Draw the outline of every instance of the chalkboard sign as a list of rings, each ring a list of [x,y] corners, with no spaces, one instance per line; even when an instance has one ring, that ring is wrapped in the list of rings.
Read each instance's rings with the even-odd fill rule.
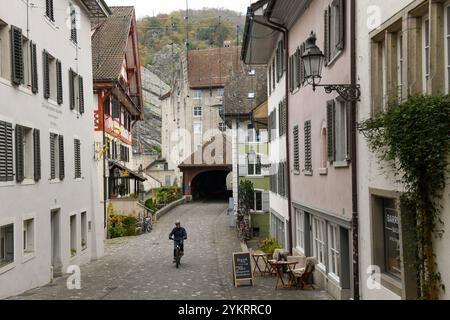
[[[254,285],[254,281],[251,260],[251,253],[233,253],[233,275],[234,285],[237,286],[237,281],[251,281],[251,284]]]

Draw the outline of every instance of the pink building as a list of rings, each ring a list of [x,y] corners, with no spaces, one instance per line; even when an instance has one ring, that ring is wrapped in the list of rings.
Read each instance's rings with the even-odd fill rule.
[[[322,84],[351,84],[354,79],[352,75],[354,60],[354,43],[351,36],[354,23],[354,1],[348,0],[262,0],[252,5],[249,9],[244,45],[243,59],[248,63],[258,64],[271,63],[266,59],[264,51],[278,51],[282,56],[283,69],[286,75],[286,87],[287,107],[286,114],[281,113],[280,128],[285,125],[281,122],[286,121],[286,148],[287,152],[289,217],[289,248],[292,254],[317,257],[318,263],[313,281],[324,288],[337,299],[348,299],[353,296],[354,281],[353,264],[353,212],[355,212],[354,181],[353,155],[355,151],[352,147],[354,122],[354,103],[345,99],[335,91],[328,93],[320,86],[314,91],[308,80],[305,66],[306,60],[301,57],[307,48],[306,41],[313,31],[317,39],[316,44],[325,55],[325,62],[322,73]],[[279,31],[272,38],[268,36],[275,31]],[[276,42],[282,38],[281,48]]]

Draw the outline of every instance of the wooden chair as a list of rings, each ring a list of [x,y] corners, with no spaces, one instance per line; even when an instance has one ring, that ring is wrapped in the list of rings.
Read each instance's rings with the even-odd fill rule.
[[[270,268],[270,272],[272,276],[274,276],[276,275],[276,271],[270,264],[270,263],[274,263],[279,261],[280,255],[281,255],[285,252],[284,251],[283,249],[275,249],[275,250],[272,256],[272,259],[269,259],[268,261]]]
[[[306,261],[307,257],[305,256],[288,256],[287,259],[288,262],[297,262],[296,268],[294,269],[299,269],[307,267],[306,266]]]
[[[308,284],[308,280],[311,276],[315,270],[315,268],[318,263],[317,259],[314,257],[308,257],[307,259],[306,257],[305,267],[301,268],[298,268],[293,271],[294,277],[296,278],[298,286],[302,289],[303,289],[308,286],[314,290],[314,286],[310,284]]]

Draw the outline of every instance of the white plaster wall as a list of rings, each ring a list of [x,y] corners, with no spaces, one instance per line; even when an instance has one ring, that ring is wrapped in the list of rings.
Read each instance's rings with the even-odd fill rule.
[[[69,1],[63,0],[55,2],[55,25],[45,19],[45,0],[35,0],[35,7],[29,10],[29,38],[37,44],[37,64],[39,83],[39,93],[34,95],[28,89],[13,87],[8,79],[0,79],[0,119],[34,128],[40,129],[41,141],[42,179],[38,182],[27,185],[12,183],[0,183],[0,224],[15,222],[15,263],[0,270],[0,299],[32,288],[47,284],[50,280],[50,211],[54,208],[60,208],[61,257],[64,272],[68,265],[81,264],[103,255],[103,214],[100,207],[98,190],[97,173],[94,160],[94,133],[92,86],[92,67],[90,22],[85,11],[81,11],[81,28],[78,32],[79,46],[77,67],[75,46],[69,41],[70,31],[66,26],[66,11]],[[61,106],[46,101],[43,96],[42,52],[45,49],[62,61],[62,71],[64,102]],[[58,183],[50,183],[49,144],[49,135],[50,129],[64,136],[65,154],[65,181]],[[76,69],[84,79],[85,114],[78,117],[69,107],[68,68]],[[10,25],[21,27],[26,36],[27,25],[25,1],[8,1],[0,5],[0,18]],[[30,260],[24,260],[22,249],[22,221],[30,215],[35,216],[35,256]],[[69,219],[71,214],[77,214],[78,254],[74,259],[70,259]],[[81,253],[81,240],[80,213],[86,211],[92,226],[88,239],[88,249]],[[73,140],[76,136],[81,140],[82,172],[82,179],[74,180],[74,153]]]
[[[369,188],[374,188],[388,190],[402,190],[401,186],[395,183],[381,170],[377,158],[370,154],[365,138],[361,134],[358,137],[358,202],[360,219],[359,234],[360,237],[359,241],[360,273],[361,295],[363,299],[398,299],[402,298],[382,286],[381,289],[371,290],[366,284],[369,276],[366,272],[367,268],[373,264],[372,255],[372,240],[371,235],[370,206]],[[357,79],[361,86],[362,95],[361,100],[357,107],[358,122],[369,118],[371,113],[370,58],[370,39],[369,34],[373,28],[369,28],[368,22],[373,24],[373,18],[379,14],[381,24],[394,15],[413,1],[409,0],[400,0],[387,2],[382,0],[357,0],[356,3],[356,9],[357,25],[356,29],[357,47]]]

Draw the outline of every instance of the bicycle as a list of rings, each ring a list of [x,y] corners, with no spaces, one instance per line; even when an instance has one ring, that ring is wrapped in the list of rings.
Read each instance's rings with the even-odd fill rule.
[[[179,268],[181,262],[181,258],[183,255],[182,251],[181,250],[182,244],[183,246],[184,239],[177,239],[171,238],[172,241],[175,241],[175,249],[174,255],[176,266],[176,268]]]
[[[152,217],[150,216],[146,217],[142,217],[144,218],[138,220],[136,224],[136,234],[142,234],[149,233],[151,232],[153,228],[152,221]]]

